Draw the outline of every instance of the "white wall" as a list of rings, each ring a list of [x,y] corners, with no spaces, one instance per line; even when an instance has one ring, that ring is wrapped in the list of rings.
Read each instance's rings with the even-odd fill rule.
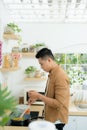
[[[25,24],[25,23],[22,24],[23,23],[19,24],[22,29],[22,33],[23,43],[28,43],[29,45],[32,44],[40,42],[45,42],[49,48],[50,47],[53,51],[54,52],[79,52],[86,52],[87,38],[86,33],[87,35],[87,24],[61,24],[37,23],[29,23]],[[8,78],[8,85],[10,89],[11,89],[13,93],[17,98],[21,95],[23,95],[24,89],[24,88],[29,87],[35,86],[35,87],[39,85],[40,87],[45,86],[45,82],[43,83],[44,82],[37,83],[39,82],[24,82],[24,69],[29,65],[34,65],[38,67],[39,67],[39,65],[36,59],[26,58],[22,58],[20,61],[20,63],[21,69],[17,71],[13,72],[10,72]],[[4,43],[4,50],[7,51],[11,51],[12,46],[14,46],[16,45],[16,41],[8,41],[8,44]],[[74,45],[77,44],[79,45]]]
[[[48,47],[52,49],[53,52],[87,52],[87,24],[66,24],[48,23],[18,23],[18,24],[22,29],[22,33],[23,43],[27,43],[30,45],[35,43],[42,42],[46,43]],[[1,74],[0,76],[2,76],[4,82],[4,77],[8,76],[8,82],[7,82],[9,87],[13,93],[17,98],[21,95],[23,95],[24,89],[24,88],[29,87],[35,87],[39,85],[40,87],[45,86],[45,83],[47,82],[39,82],[41,83],[35,82],[24,82],[24,69],[29,65],[37,65],[35,66],[39,67],[39,65],[36,59],[26,58],[22,58],[20,61],[20,63],[21,69],[17,71],[13,72],[9,72],[7,75],[2,73]],[[1,25],[2,25],[1,33],[0,34],[3,34],[3,30],[6,23],[11,22],[13,22],[9,20],[9,17],[3,7],[2,5],[2,8],[0,3],[1,10],[0,13],[0,19],[2,24],[0,24]],[[7,42],[3,40],[3,52],[10,52],[13,46],[15,46],[17,43],[17,41],[8,41],[8,44]],[[2,35],[0,35],[1,40],[2,39]]]
[[[86,52],[87,40],[87,24],[64,24],[48,23],[28,23],[26,24],[22,23],[24,24],[20,24],[23,29],[22,35],[23,37],[23,42],[26,42],[30,44],[40,42],[45,42],[55,53],[55,51],[58,52],[79,52],[77,51],[82,52]]]
[[[18,23],[18,24],[22,30],[21,34],[22,36],[22,43],[28,43],[29,45],[34,44],[40,42],[44,42],[48,47],[52,49],[53,52],[84,52],[86,53],[87,51],[86,46],[87,48],[87,24],[74,24],[76,23],[72,24],[65,24],[49,23]],[[10,44],[6,43],[6,41],[2,41],[5,43],[7,44],[4,44],[3,46],[4,50],[8,52],[12,50],[10,49],[17,44],[17,41],[9,41],[9,43],[13,43],[15,44]],[[8,47],[8,51],[7,49]]]
[[[9,18],[8,12],[2,3],[2,1],[0,0],[0,40],[2,40],[2,36],[3,32],[2,34],[4,26],[6,23],[6,22],[10,21],[10,16]]]

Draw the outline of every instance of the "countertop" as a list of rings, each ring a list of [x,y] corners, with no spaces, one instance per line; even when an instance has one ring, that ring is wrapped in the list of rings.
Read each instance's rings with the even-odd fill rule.
[[[77,108],[75,104],[71,103],[70,102],[69,111],[69,116],[87,116],[87,110],[84,110]],[[2,129],[0,126],[0,130],[25,130],[29,130],[28,127],[24,127],[10,126],[4,126],[4,129]],[[41,116],[42,111],[44,107],[43,105],[39,106],[41,105],[32,105],[30,109],[32,110],[30,111],[39,111],[39,116]]]
[[[77,107],[74,103],[70,103],[69,108],[69,117],[70,115],[77,116],[87,116],[87,109],[81,109]],[[32,105],[31,110],[34,111],[38,111],[39,109],[39,115],[41,116],[43,108],[44,108],[44,106],[40,106]]]
[[[87,109],[85,110],[86,109],[81,109],[77,107],[74,103],[70,103],[69,108],[69,117],[70,115],[77,116],[87,116]],[[32,105],[31,108],[32,111],[39,111],[39,116],[43,115],[42,114],[42,113],[44,106],[42,105],[43,106]]]
[[[78,116],[87,116],[87,109],[82,109],[78,107],[78,106],[73,103],[70,103],[69,110],[69,115]]]
[[[21,127],[17,126],[19,127],[15,126],[4,126],[4,128],[0,127],[0,130],[29,130],[28,127]]]
[[[28,127],[25,127],[21,126],[23,127],[19,126],[4,126],[4,128],[0,127],[0,130],[29,130]],[[41,106],[37,105],[32,105],[30,109],[32,111],[39,111],[39,116],[43,115],[42,114],[42,111],[44,106],[42,104]]]

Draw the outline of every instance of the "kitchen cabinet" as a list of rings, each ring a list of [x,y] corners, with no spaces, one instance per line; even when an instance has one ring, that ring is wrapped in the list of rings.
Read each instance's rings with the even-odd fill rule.
[[[83,130],[81,129],[87,130],[87,116],[78,116],[77,119],[77,130]]]
[[[65,125],[64,130],[83,130],[81,129],[87,130],[87,116],[69,116],[69,120],[68,124]]]
[[[75,116],[69,116],[69,119],[68,124],[65,125],[64,130],[77,130],[77,117]]]

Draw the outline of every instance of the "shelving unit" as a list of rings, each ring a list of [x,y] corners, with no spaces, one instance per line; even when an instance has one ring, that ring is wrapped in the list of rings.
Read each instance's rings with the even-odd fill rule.
[[[5,34],[4,32],[3,37],[5,40],[19,40],[19,36],[14,34]]]
[[[10,72],[14,71],[12,72],[19,70],[20,69],[19,65],[18,67],[14,67],[4,68],[5,67],[0,68],[0,72],[2,73],[4,80],[3,84],[4,88],[6,86],[8,86],[8,82],[7,84],[8,80],[8,77],[10,73]],[[19,35],[12,34],[8,33],[3,33],[3,39],[6,40],[7,43],[9,40],[20,40],[20,39]]]
[[[20,68],[21,67],[15,68],[11,67],[13,68],[0,68],[0,72],[2,72],[4,78],[4,82],[8,87],[8,77],[10,73],[10,72],[19,70]],[[37,53],[33,52],[23,52],[17,51],[19,52],[11,52],[10,55],[15,54],[19,54],[24,58],[30,58],[30,61],[32,57],[32,59],[35,58],[35,54]],[[22,80],[25,82],[29,82],[27,81],[32,82],[31,85],[33,82],[37,82],[38,85],[39,82],[43,82],[46,81],[46,77],[42,76],[43,77],[37,77],[39,78],[35,77],[30,78],[26,77]],[[19,40],[20,37],[18,35],[12,34],[3,34],[4,41],[5,39],[8,43],[9,40]]]

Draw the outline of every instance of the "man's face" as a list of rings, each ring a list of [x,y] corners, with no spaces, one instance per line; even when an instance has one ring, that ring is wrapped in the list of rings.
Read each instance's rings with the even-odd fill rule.
[[[51,64],[51,59],[49,58],[45,59],[39,58],[38,61],[41,67],[44,71],[49,72],[50,70],[50,64],[51,66],[50,62]]]

